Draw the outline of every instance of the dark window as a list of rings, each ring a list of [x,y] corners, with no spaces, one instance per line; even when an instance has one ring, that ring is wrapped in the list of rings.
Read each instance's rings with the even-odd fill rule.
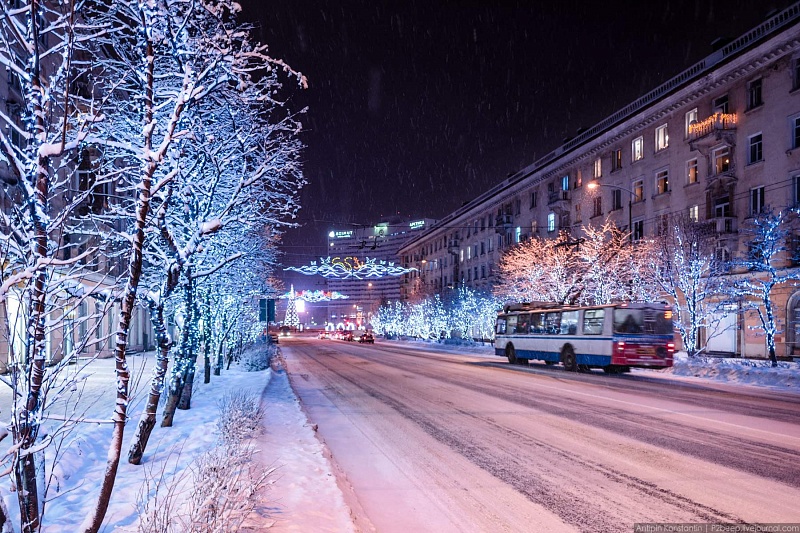
[[[723,113],[727,114],[729,111],[729,102],[728,95],[724,95],[717,98],[713,100],[713,113]]]
[[[622,208],[622,191],[619,189],[613,189],[612,192],[612,210],[617,210]]]
[[[762,212],[764,208],[765,204],[765,200],[764,195],[765,190],[764,187],[758,187],[750,190],[751,210],[751,215],[756,215]]]
[[[800,58],[796,58],[793,62],[793,90],[800,88]]]
[[[602,197],[598,195],[593,200],[593,217],[601,216],[603,214],[602,211]]]
[[[538,200],[537,196],[537,191],[532,191],[530,194],[530,208],[532,209],[537,207]]]
[[[748,109],[752,109],[761,106],[763,102],[762,97],[762,79],[754,80],[748,84]]]
[[[796,118],[793,120],[792,143],[792,149],[800,147],[800,118]]]
[[[633,222],[633,240],[639,240],[643,238],[644,234],[643,227],[644,229],[644,222],[640,220]]]
[[[762,134],[760,133],[749,138],[749,144],[748,163],[752,164],[763,160]]]

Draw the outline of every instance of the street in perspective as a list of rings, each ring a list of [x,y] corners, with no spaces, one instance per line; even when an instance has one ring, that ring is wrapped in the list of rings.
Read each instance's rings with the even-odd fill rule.
[[[592,2],[301,0],[7,0],[0,10],[0,533],[276,533],[800,531],[800,49],[800,1],[726,3],[709,0],[672,0],[660,3]]]

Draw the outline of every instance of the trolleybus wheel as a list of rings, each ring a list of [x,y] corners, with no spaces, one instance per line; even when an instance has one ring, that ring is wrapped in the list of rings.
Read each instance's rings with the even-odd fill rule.
[[[515,351],[514,347],[512,344],[508,344],[505,349],[506,357],[507,357],[510,364],[517,364],[518,362]]]
[[[577,371],[578,367],[575,356],[574,351],[571,346],[565,346],[562,351],[561,358],[565,369],[569,371]]]

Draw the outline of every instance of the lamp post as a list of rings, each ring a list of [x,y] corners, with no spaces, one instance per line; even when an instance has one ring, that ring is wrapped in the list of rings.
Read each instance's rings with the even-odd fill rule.
[[[631,190],[621,186],[597,183],[597,180],[592,180],[587,185],[587,189],[594,190],[600,187],[606,187],[625,191],[629,193],[628,212],[629,226],[628,224],[629,238],[630,243],[633,244],[632,210],[632,204],[635,193]]]

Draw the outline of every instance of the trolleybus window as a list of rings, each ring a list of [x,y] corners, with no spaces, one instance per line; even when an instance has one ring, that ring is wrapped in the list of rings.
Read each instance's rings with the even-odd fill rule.
[[[583,332],[586,335],[598,335],[602,334],[605,311],[604,309],[592,309],[584,311]]]
[[[517,321],[518,317],[517,315],[510,315],[506,317],[506,328],[507,334],[514,334],[516,330]]]
[[[614,329],[615,333],[629,334],[671,334],[673,326],[671,320],[671,316],[667,317],[672,312],[652,309],[634,309],[618,308],[614,310]]]
[[[560,334],[565,335],[574,335],[577,333],[578,315],[578,311],[566,311],[561,314]]]
[[[531,315],[530,334],[542,334],[546,333],[545,322],[545,313],[535,313]]]
[[[560,328],[561,312],[549,312],[545,314],[545,334],[558,335]]]
[[[497,319],[496,328],[496,333],[501,335],[506,333],[506,319],[504,318],[499,318]]]
[[[517,324],[514,333],[519,334],[528,334],[528,328],[530,317],[530,315],[524,314],[522,315],[518,315],[517,320]]]

